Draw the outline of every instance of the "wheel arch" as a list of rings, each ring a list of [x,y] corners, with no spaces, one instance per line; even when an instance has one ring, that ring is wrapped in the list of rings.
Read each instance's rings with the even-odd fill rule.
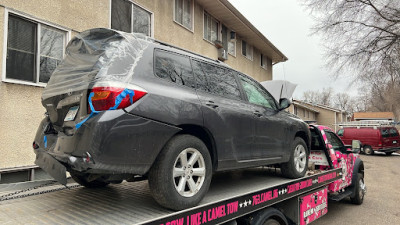
[[[217,153],[215,141],[213,135],[205,128],[201,126],[188,124],[186,124],[184,125],[177,126],[182,129],[182,130],[175,135],[188,134],[194,136],[200,139],[206,146],[210,154],[212,162],[212,166],[214,171],[217,169],[218,165],[218,155]]]
[[[363,161],[359,158],[357,158],[354,165],[352,176],[352,182],[350,186],[354,186],[355,183],[357,178],[357,174],[360,173],[364,176],[364,166]]]
[[[305,131],[298,131],[297,133],[296,131],[296,135],[295,133],[294,140],[297,136],[298,137],[302,138],[305,142],[307,146],[308,152],[310,152],[311,148],[311,140]]]

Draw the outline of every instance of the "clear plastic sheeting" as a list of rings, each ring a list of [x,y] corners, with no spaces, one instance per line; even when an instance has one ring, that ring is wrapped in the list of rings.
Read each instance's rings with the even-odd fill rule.
[[[42,95],[42,101],[54,96],[86,90],[100,83],[106,85],[109,83],[117,83],[123,87],[128,85],[132,80],[135,68],[144,51],[154,40],[142,34],[132,33],[126,33],[104,28],[98,28],[82,32],[72,39],[67,46],[65,58],[53,73]]]

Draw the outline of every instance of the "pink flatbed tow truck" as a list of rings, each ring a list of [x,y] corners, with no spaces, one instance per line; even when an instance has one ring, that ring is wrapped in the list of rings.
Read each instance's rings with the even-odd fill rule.
[[[328,199],[339,201],[347,197],[355,204],[362,204],[366,190],[364,182],[364,165],[358,155],[360,148],[359,143],[354,141],[352,146],[345,146],[332,130],[327,127],[310,125],[312,139],[309,162],[309,172],[305,177],[293,180],[281,177],[279,169],[273,168],[256,168],[215,174],[209,191],[206,196],[198,206],[179,211],[173,211],[159,206],[151,197],[147,181],[125,182],[98,189],[89,189],[82,187],[71,181],[67,186],[56,185],[54,181],[31,184],[33,183],[14,185],[23,190],[17,190],[10,188],[6,191],[0,188],[0,224],[142,224],[175,225],[228,224],[249,224],[253,225],[288,224],[308,224],[328,213]]]

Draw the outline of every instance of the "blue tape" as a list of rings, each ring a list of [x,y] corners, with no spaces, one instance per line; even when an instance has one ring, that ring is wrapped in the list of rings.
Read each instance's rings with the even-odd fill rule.
[[[131,104],[133,104],[133,100],[134,92],[133,90],[125,89],[116,97],[115,101],[115,105],[108,110],[113,110],[117,109],[120,104],[121,103],[123,99],[125,99],[128,94],[129,96],[129,97]]]
[[[126,98],[126,96],[130,96],[129,97],[131,104],[133,104],[133,100],[134,92],[133,90],[125,89],[116,97],[115,101],[115,105],[114,106],[109,108],[108,110],[113,110],[117,109],[120,104],[121,104],[122,100]],[[96,111],[93,106],[92,101],[92,97],[95,95],[93,94],[95,93],[91,92],[88,98],[89,106],[91,110],[91,114],[86,118],[79,123],[75,125],[76,129],[78,129],[89,119],[96,114],[97,114],[101,111]]]
[[[44,139],[44,147],[47,148],[47,136],[45,134]]]

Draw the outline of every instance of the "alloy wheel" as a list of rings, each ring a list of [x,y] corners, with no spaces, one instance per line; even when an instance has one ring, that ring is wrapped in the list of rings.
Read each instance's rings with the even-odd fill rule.
[[[182,151],[178,156],[175,161],[173,169],[173,176],[175,188],[180,195],[184,197],[191,197],[195,195],[201,188],[204,182],[206,175],[206,169],[205,162],[203,156],[197,149],[191,148],[187,148]]]
[[[295,167],[297,171],[297,172],[302,173],[304,170],[306,166],[307,156],[306,151],[303,145],[297,145],[295,149],[294,155],[294,159]]]

